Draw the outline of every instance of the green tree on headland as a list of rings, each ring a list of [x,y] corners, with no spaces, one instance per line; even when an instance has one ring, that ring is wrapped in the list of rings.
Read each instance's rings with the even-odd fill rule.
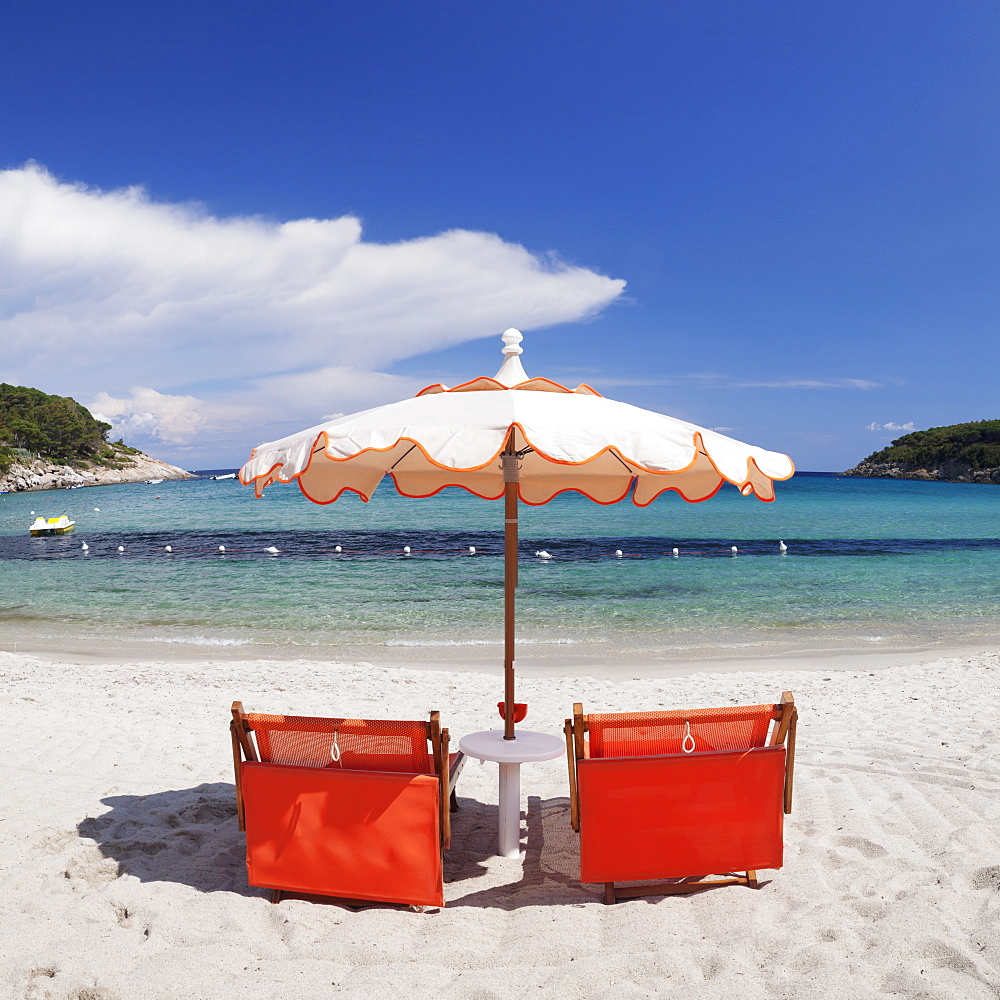
[[[115,457],[115,448],[108,444],[107,436],[111,429],[111,424],[95,419],[85,407],[72,398],[50,395],[33,388],[0,383],[0,473],[8,469],[19,451],[55,462],[68,463],[80,461],[102,463]]]
[[[966,466],[972,470],[994,469],[1000,467],[1000,420],[982,420],[974,422],[932,428],[907,434],[893,441],[891,445],[869,456],[864,462],[875,464],[893,464],[905,468],[933,469],[948,464]]]

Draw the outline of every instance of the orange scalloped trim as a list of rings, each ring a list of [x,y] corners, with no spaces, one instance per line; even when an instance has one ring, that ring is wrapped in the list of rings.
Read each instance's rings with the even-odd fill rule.
[[[512,390],[529,391],[542,391],[587,394],[603,398],[601,394],[586,383],[581,383],[574,390],[553,380],[541,377],[531,379],[513,386],[507,386],[493,378],[482,376],[450,388],[441,383],[436,383],[425,387],[416,393],[414,399],[424,395],[455,392]]]
[[[795,474],[794,463],[788,476],[773,478],[762,473],[752,456],[747,458],[748,477],[741,481],[735,481],[723,475],[705,446],[700,432],[695,432],[693,438],[694,454],[691,461],[681,469],[665,472],[649,469],[641,463],[624,455],[612,445],[607,446],[586,459],[578,462],[553,459],[534,445],[518,421],[508,427],[504,445],[490,458],[480,465],[464,468],[449,467],[433,459],[419,442],[404,436],[386,448],[366,448],[352,455],[341,458],[325,454],[329,439],[326,431],[321,431],[314,440],[306,467],[286,479],[279,474],[260,489],[277,482],[288,484],[297,479],[300,490],[311,502],[324,505],[334,502],[345,492],[357,493],[367,503],[371,497],[352,487],[343,487],[331,501],[314,500],[303,486],[301,478],[311,467],[314,457],[322,450],[327,461],[340,462],[350,461],[368,452],[389,452],[404,441],[416,447],[430,464],[446,472],[475,472],[492,464],[501,455],[512,430],[517,428],[525,442],[538,454],[553,464],[573,466],[585,465],[611,450],[623,461],[642,470],[643,474],[658,476],[677,476],[687,471],[696,463],[699,453],[704,454],[719,478],[719,484],[713,492],[704,497],[691,499],[676,485],[663,486],[647,503],[634,503],[642,508],[648,506],[663,493],[673,489],[688,503],[703,502],[716,494],[726,481],[742,489],[751,484],[750,465],[773,483],[789,479]],[[597,504],[610,505],[624,499],[632,485],[633,475],[626,490],[617,500],[599,501],[578,487],[567,487],[554,493],[548,500],[536,503],[522,499],[518,488],[519,499],[530,506],[541,506],[563,492],[578,492]],[[499,499],[503,491],[495,497],[486,496],[460,484],[445,484],[429,494],[413,495],[399,490],[394,473],[389,472],[399,493],[410,498],[428,498],[451,486],[462,489],[484,499]],[[245,481],[240,473],[240,480],[245,486],[270,477],[283,463],[278,462],[265,472]],[[763,498],[752,488],[753,495],[763,502],[773,502],[774,498]],[[327,443],[320,450],[315,446],[324,437]],[[251,462],[257,452],[255,447],[250,458]]]

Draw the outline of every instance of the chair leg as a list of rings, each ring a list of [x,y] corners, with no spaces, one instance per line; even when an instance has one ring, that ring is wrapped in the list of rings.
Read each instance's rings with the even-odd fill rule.
[[[454,813],[455,812],[459,811],[459,806],[457,798],[457,793],[455,789],[452,789],[450,796],[450,811]]]
[[[605,898],[604,900],[605,904],[612,904],[616,902],[615,886],[614,882],[605,882]]]
[[[282,897],[282,890],[277,889],[273,889],[271,896],[271,903],[276,904],[280,902]]]
[[[747,882],[748,886],[754,889],[760,888],[756,870],[747,870]]]

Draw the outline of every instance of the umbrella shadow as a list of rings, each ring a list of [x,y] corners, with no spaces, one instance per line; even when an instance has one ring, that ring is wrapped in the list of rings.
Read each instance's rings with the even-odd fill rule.
[[[529,795],[525,814],[526,835],[522,835],[521,877],[515,881],[487,887],[450,901],[449,907],[492,907],[509,910],[527,906],[577,904],[595,901],[595,891],[579,883],[579,841],[569,822],[569,799],[565,797],[546,799]],[[496,859],[498,806],[472,802],[460,799],[461,809],[452,819],[452,848],[445,860],[445,883],[489,875],[486,858]]]
[[[496,853],[498,806],[485,804],[475,799],[457,796],[459,810],[451,813],[451,848],[444,853],[443,868],[443,882],[447,885],[478,878],[486,874],[488,870],[488,859]]]

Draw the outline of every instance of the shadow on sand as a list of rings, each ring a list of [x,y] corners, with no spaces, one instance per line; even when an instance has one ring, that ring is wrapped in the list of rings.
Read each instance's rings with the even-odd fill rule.
[[[128,874],[144,882],[174,882],[205,892],[228,891],[249,897],[270,898],[270,890],[247,886],[244,836],[237,828],[234,785],[220,782],[144,795],[117,795],[101,800],[110,810],[99,817],[87,817],[77,826],[81,836],[93,840],[102,855],[118,863],[118,875]],[[478,907],[512,910],[527,906],[582,904],[602,899],[603,887],[579,884],[579,837],[570,829],[568,798],[528,797],[522,862],[496,858],[498,807],[459,796],[460,811],[452,814],[452,847],[444,856],[444,882],[449,908]],[[458,883],[481,880],[486,884],[456,898],[448,889]],[[299,896],[318,903],[342,905],[325,897]],[[664,897],[652,896],[642,898],[651,903]]]
[[[230,782],[203,783],[191,788],[158,792],[147,795],[115,795],[101,800],[110,810],[99,817],[88,817],[78,825],[79,835],[94,840],[101,853],[118,864],[119,875],[128,874],[144,882],[161,881],[184,884],[204,892],[227,891],[249,896],[265,896],[267,891],[247,887],[244,841],[237,824],[234,786]]]
[[[101,854],[117,863],[119,875],[128,874],[144,882],[171,882],[187,885],[202,892],[232,892],[250,897],[269,897],[270,891],[247,886],[244,836],[237,828],[234,785],[218,782],[144,795],[115,795],[101,800],[110,810],[99,817],[87,817],[77,826],[81,836],[93,840]],[[577,838],[568,825],[568,799],[528,797],[523,862],[495,860],[498,807],[459,796],[459,811],[452,814],[452,848],[445,854],[444,879],[447,896],[456,883],[483,879],[488,885],[448,902],[449,907],[468,906],[513,909],[524,906],[588,902],[595,898],[594,888],[580,886]],[[489,886],[491,868],[495,879],[509,874],[513,881]]]

